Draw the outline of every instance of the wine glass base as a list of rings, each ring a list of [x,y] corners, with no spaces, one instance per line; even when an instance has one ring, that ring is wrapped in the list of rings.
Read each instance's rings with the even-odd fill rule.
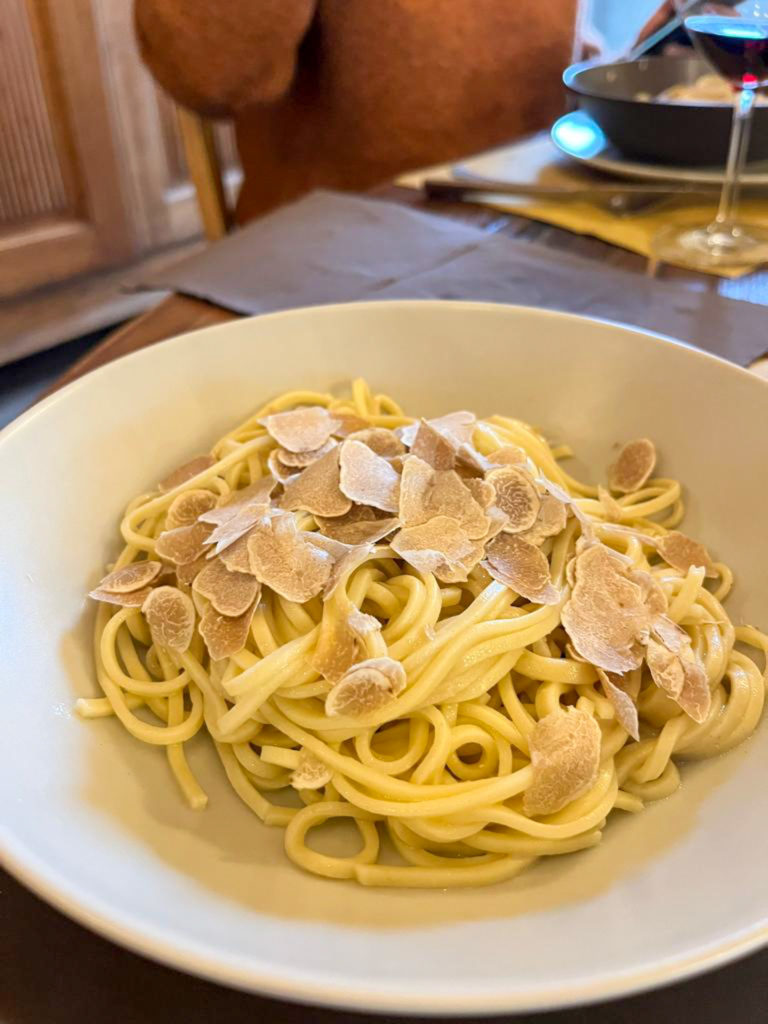
[[[653,254],[659,260],[705,270],[710,269],[755,267],[768,262],[768,229],[752,224],[740,224],[721,229],[714,225],[703,227],[690,227],[668,226],[657,233],[652,242]]]

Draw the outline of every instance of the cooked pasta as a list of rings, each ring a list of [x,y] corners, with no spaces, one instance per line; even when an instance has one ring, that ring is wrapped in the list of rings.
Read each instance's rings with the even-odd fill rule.
[[[625,446],[599,489],[572,478],[560,465],[571,451],[550,445],[532,426],[499,414],[480,421],[468,412],[415,422],[388,396],[374,394],[358,379],[347,398],[297,390],[269,403],[200,456],[130,503],[121,524],[123,550],[92,596],[98,600],[94,639],[95,673],[104,696],[77,701],[86,719],[114,715],[136,740],[163,748],[172,773],[190,808],[204,809],[207,795],[188,764],[184,745],[198,733],[207,734],[236,793],[265,825],[284,828],[286,856],[310,873],[369,885],[431,887],[482,885],[510,878],[537,858],[593,847],[613,810],[635,813],[679,788],[679,761],[718,755],[746,739],[761,718],[766,676],[746,650],[765,662],[768,638],[753,626],[734,627],[722,605],[733,583],[729,568],[676,529],[684,515],[681,487],[675,479],[653,476],[657,452],[645,438]],[[338,852],[335,826],[346,821],[358,832],[353,852]]]

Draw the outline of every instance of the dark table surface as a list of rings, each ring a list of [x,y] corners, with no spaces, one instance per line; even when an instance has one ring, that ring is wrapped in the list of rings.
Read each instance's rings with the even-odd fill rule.
[[[46,905],[0,869],[0,1024],[75,1024],[84,1021],[160,1024],[208,1020],[232,1024],[263,1019],[273,1024],[322,1024],[371,1021],[363,1015],[301,1007],[229,990],[151,962],[98,937]],[[703,1024],[768,1024],[768,949],[709,974],[661,990],[610,1003],[543,1014],[515,1016],[514,1021],[541,1021],[547,1024],[646,1024],[650,1021]],[[189,298],[173,296],[103,340],[90,337],[0,369],[0,427],[13,418],[37,397],[111,359],[181,332],[232,318],[232,313]],[[596,241],[514,217],[506,217],[502,231],[596,258],[596,273],[602,261],[644,273],[643,259]],[[763,272],[731,282],[683,271],[672,271],[669,276],[695,289],[714,289],[731,297],[768,305],[768,273]],[[447,207],[432,203],[427,208],[484,223],[500,216],[472,207]],[[385,196],[414,201],[404,190],[387,189]]]

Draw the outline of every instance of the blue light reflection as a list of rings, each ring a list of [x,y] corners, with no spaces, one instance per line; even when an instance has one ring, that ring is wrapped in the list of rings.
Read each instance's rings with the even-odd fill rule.
[[[575,157],[588,159],[596,156],[605,149],[607,143],[604,133],[595,121],[583,111],[575,111],[562,117],[556,121],[551,130],[551,136],[554,143],[562,150]]]
[[[754,39],[761,40],[766,38],[766,33],[758,27],[736,25],[735,27],[728,26],[720,28],[718,34],[722,36],[743,39]]]
[[[697,15],[685,19],[685,27],[693,32],[707,35],[746,40],[764,40],[768,34],[765,26],[757,22],[739,17],[732,17],[712,15]]]

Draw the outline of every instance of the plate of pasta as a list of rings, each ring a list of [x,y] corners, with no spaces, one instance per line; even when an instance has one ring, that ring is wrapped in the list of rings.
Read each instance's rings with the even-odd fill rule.
[[[761,811],[768,744],[763,718],[768,640],[768,590],[764,583],[768,387],[759,378],[690,347],[627,328],[563,314],[480,303],[394,301],[298,309],[195,332],[110,364],[44,401],[0,435],[6,595],[0,619],[6,678],[0,761],[0,849],[9,870],[66,913],[139,952],[215,980],[289,999],[400,1012],[507,1013],[607,998],[686,977],[759,947],[768,937],[767,818]]]

